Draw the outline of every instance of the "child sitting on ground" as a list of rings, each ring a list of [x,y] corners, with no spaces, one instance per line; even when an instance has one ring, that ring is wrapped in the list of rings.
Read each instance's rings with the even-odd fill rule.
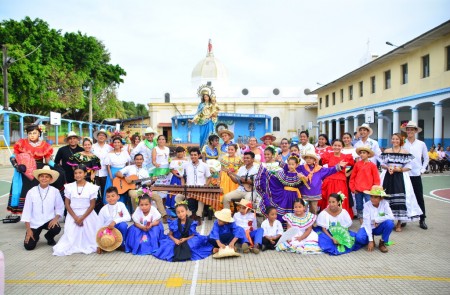
[[[178,218],[169,222],[169,234],[161,240],[159,249],[152,254],[157,258],[162,260],[173,261],[201,260],[211,255],[213,247],[208,241],[207,236],[199,235],[196,229],[198,223],[187,216],[188,211],[187,202],[180,202],[175,205],[176,214]]]
[[[364,220],[362,225],[355,238],[356,242],[362,246],[368,245],[368,251],[371,252],[375,246],[374,235],[382,235],[379,244],[379,250],[384,253],[388,252],[386,245],[389,241],[390,235],[394,227],[394,217],[390,207],[389,202],[383,199],[387,195],[381,186],[373,186],[370,191],[364,191],[365,194],[370,195],[370,201],[364,204],[363,217]]]
[[[276,244],[280,238],[283,233],[283,228],[281,222],[277,218],[277,212],[276,207],[270,206],[266,208],[266,213],[268,218],[262,222],[261,227],[263,230],[262,251],[269,250],[275,250]]]
[[[237,204],[239,212],[234,215],[236,225],[244,229],[248,243],[244,242],[242,245],[242,249],[243,253],[247,253],[250,251],[255,254],[258,254],[260,251],[260,247],[262,243],[263,234],[264,232],[262,228],[257,228],[257,224],[256,213],[252,212],[253,209],[251,201],[245,199],[241,199],[240,203]]]
[[[107,204],[103,206],[99,213],[99,218],[100,216],[102,226],[107,226],[111,230],[114,228],[118,229],[122,235],[122,243],[118,250],[125,251],[125,243],[128,226],[127,222],[131,220],[131,217],[124,203],[118,201],[120,197],[117,188],[113,186],[114,187],[109,187],[106,191],[106,198]],[[97,253],[101,255],[102,251],[98,246]]]
[[[155,250],[159,248],[159,242],[162,236],[164,229],[161,222],[161,215],[156,208],[151,205],[151,198],[150,196],[151,192],[147,192],[139,198],[138,207],[131,217],[135,223],[128,228],[125,246],[125,252],[134,254],[135,255],[149,255]]]
[[[214,214],[217,219],[214,223],[210,233],[208,237],[210,243],[214,246],[213,253],[217,253],[219,250],[219,248],[225,249],[226,246],[236,251],[235,244],[238,243],[248,243],[245,233],[244,229],[236,225],[234,220],[231,215],[231,209],[223,209],[214,213]]]
[[[288,230],[282,235],[276,247],[276,251],[284,251],[302,254],[320,254],[321,250],[318,244],[318,235],[312,228],[317,216],[310,212],[306,212],[306,205],[303,199],[297,199],[294,203],[294,213],[289,213],[284,216],[284,218],[287,223]]]

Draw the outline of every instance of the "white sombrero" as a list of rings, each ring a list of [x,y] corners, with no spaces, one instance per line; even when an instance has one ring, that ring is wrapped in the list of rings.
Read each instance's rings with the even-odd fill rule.
[[[52,179],[50,183],[51,183],[55,182],[58,178],[59,176],[59,172],[56,171],[51,169],[48,165],[46,165],[41,169],[37,169],[33,171],[33,175],[37,180],[40,174],[46,174],[51,175]]]
[[[420,133],[423,129],[419,127],[418,127],[416,123],[412,121],[409,121],[406,125],[402,125],[401,130],[401,131],[406,132],[406,129],[409,128],[415,128],[417,133]]]
[[[105,135],[107,140],[108,138],[109,140],[109,135],[105,129],[101,129],[96,131],[95,131],[93,135],[94,139],[98,140],[98,135],[101,133]]]
[[[373,133],[373,129],[368,125],[370,124],[365,123],[363,124],[362,125],[357,127],[358,132],[361,128],[364,128],[368,130],[369,130],[369,135],[367,136],[371,136]]]
[[[65,139],[63,139],[65,140],[63,141],[67,143],[69,139],[70,138],[75,137],[79,139],[77,140],[81,140],[81,136],[78,136],[74,131],[70,131],[67,135]]]

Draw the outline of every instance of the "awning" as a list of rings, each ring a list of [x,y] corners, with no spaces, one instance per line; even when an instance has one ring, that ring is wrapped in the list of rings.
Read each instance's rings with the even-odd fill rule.
[[[172,127],[172,123],[160,123],[156,126],[159,127]]]

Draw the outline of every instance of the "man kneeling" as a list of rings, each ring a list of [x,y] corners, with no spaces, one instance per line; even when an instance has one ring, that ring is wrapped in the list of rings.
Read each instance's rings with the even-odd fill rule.
[[[45,166],[41,169],[38,169],[33,172],[34,177],[39,181],[39,185],[34,187],[28,191],[26,198],[22,215],[21,221],[25,222],[26,230],[26,234],[24,242],[24,246],[26,250],[32,250],[36,247],[40,234],[43,229],[47,230],[45,236],[48,245],[52,246],[56,245],[54,238],[60,233],[61,228],[58,222],[64,211],[64,204],[59,191],[54,187],[49,185],[58,179],[59,175],[57,171],[51,170],[49,166]]]

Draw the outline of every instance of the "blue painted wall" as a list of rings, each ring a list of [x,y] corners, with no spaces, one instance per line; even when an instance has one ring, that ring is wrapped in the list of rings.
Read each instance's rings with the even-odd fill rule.
[[[259,114],[220,113],[218,119],[217,126],[226,125],[228,129],[233,130],[235,137],[234,141],[236,142],[240,140],[246,143],[249,137],[254,136],[259,139],[261,137],[266,133],[272,131],[272,120],[270,116]],[[179,143],[199,144],[200,139],[199,130],[200,126],[193,124],[188,124],[188,120],[194,117],[191,115],[185,115],[179,116],[172,117],[172,137],[174,143],[178,143],[177,139],[180,139]],[[190,139],[189,136],[189,130],[190,132]]]

